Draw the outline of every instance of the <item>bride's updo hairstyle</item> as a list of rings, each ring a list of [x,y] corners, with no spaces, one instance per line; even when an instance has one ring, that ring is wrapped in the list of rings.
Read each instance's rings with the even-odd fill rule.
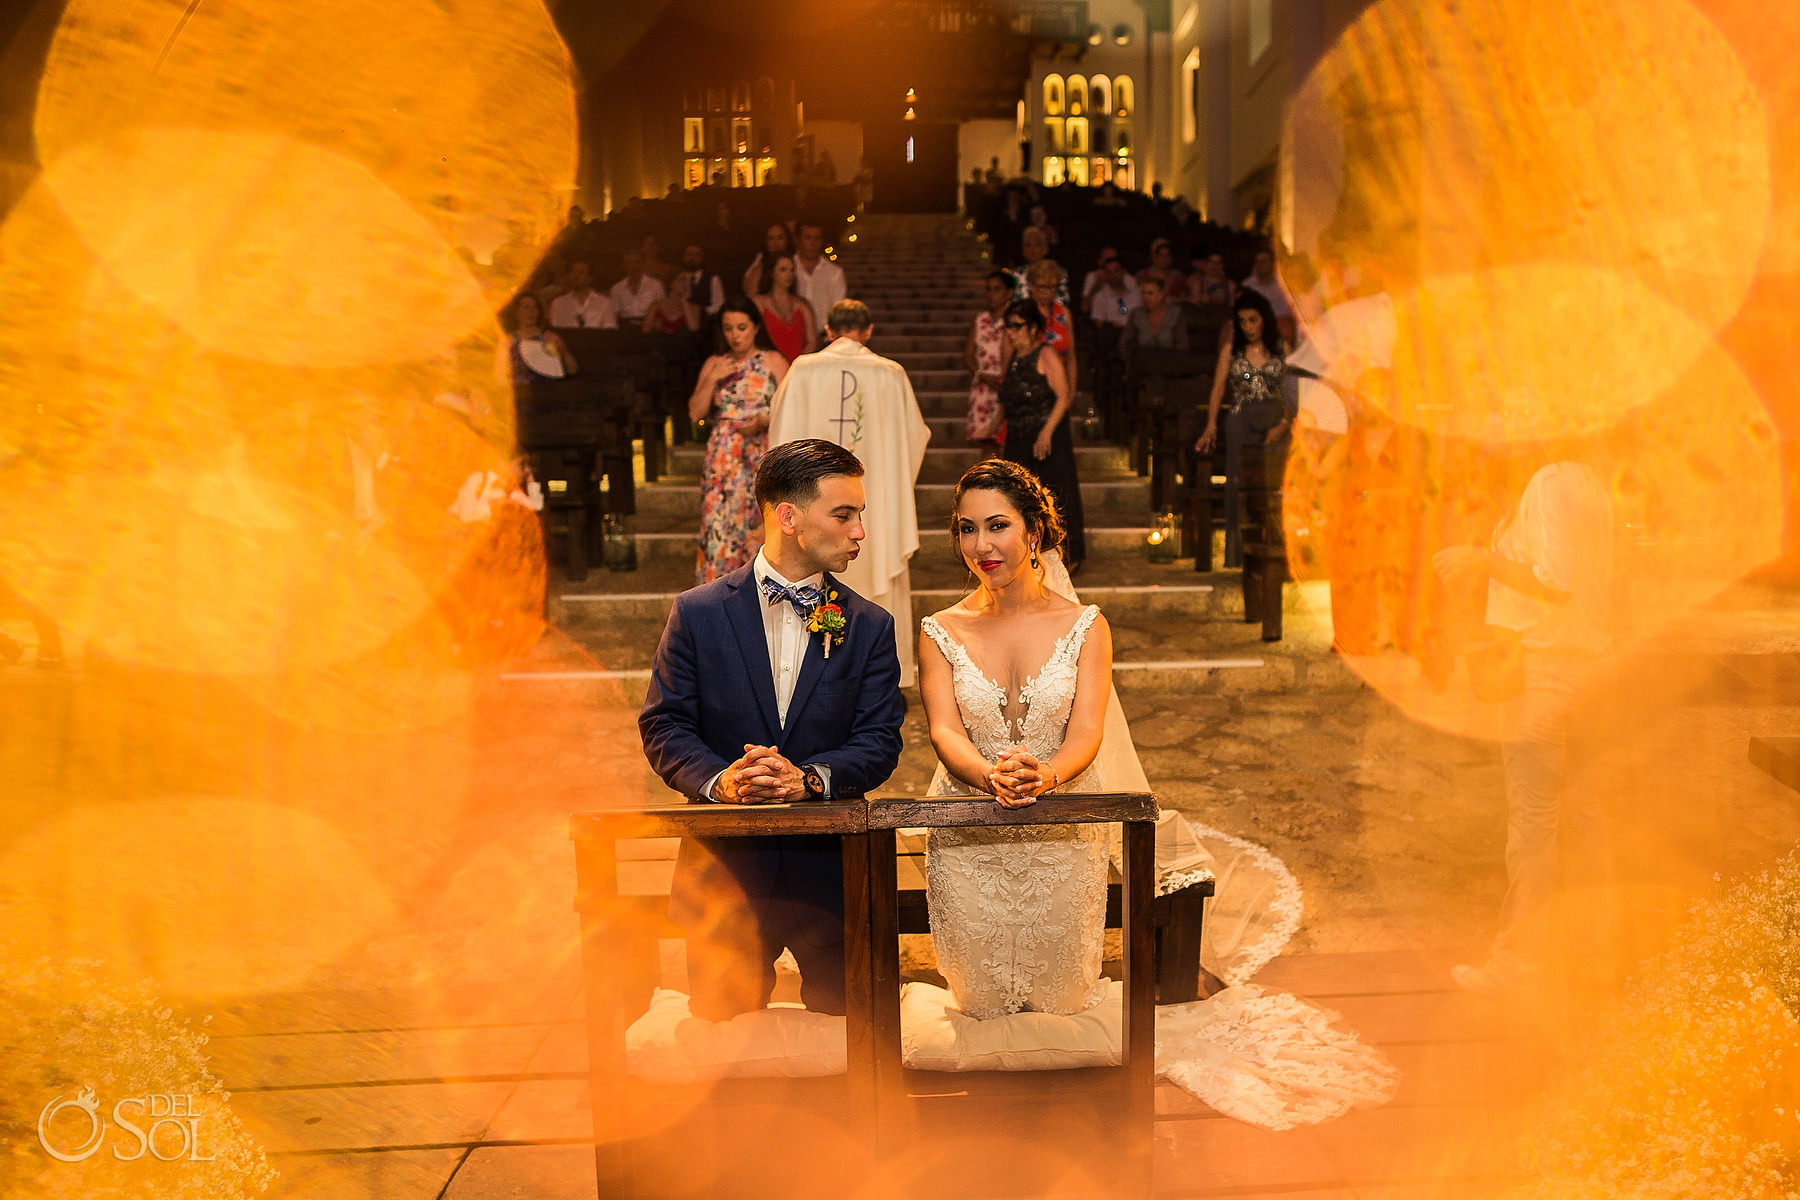
[[[1038,552],[1040,556],[1060,547],[1065,539],[1065,529],[1053,495],[1035,475],[1019,464],[1004,459],[986,459],[967,470],[957,485],[949,522],[950,544],[953,552],[961,559],[957,527],[962,499],[967,492],[983,490],[998,492],[1021,514],[1029,530],[1038,535]]]

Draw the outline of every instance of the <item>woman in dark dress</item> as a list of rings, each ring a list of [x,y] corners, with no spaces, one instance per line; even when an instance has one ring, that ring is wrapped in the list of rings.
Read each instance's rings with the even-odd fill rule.
[[[1217,442],[1220,408],[1229,393],[1225,427],[1225,567],[1232,570],[1242,565],[1239,507],[1239,468],[1245,445],[1281,445],[1293,426],[1283,387],[1286,348],[1279,335],[1271,305],[1259,292],[1245,287],[1235,300],[1231,342],[1221,347],[1208,406],[1207,424],[1196,444],[1197,452],[1210,453]]]
[[[1055,348],[1042,342],[1046,317],[1035,300],[1015,300],[1006,310],[1004,328],[1013,355],[1003,376],[998,398],[1005,417],[1006,436],[1001,456],[1032,471],[1053,494],[1067,530],[1062,550],[1065,564],[1071,571],[1085,558],[1084,522],[1081,495],[1068,416],[1073,390],[1063,358]]]

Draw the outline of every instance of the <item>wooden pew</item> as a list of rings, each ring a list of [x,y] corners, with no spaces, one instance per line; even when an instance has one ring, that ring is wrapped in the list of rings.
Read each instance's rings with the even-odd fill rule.
[[[1047,1194],[1072,1182],[1067,1152],[1078,1147],[1083,1166],[1073,1177],[1103,1175],[1111,1193],[1146,1197],[1150,1194],[1154,1071],[1154,942],[1150,917],[1154,887],[1155,798],[1147,794],[1048,795],[1025,809],[1003,810],[990,799],[873,800],[868,805],[870,943],[873,984],[876,1150],[885,1180],[902,1177],[908,1162],[921,1162],[934,1145],[956,1144],[960,1156],[931,1179],[937,1195]],[[928,1072],[902,1066],[898,938],[900,922],[895,833],[900,828],[1017,826],[1123,822],[1122,920],[1125,994],[1121,1066],[1044,1072]],[[966,1138],[973,1129],[993,1136],[1001,1152],[995,1161],[983,1161],[976,1144]],[[901,1188],[898,1195],[926,1194],[924,1188]],[[1033,1169],[1049,1169],[1051,1178],[1033,1179]],[[1031,1146],[1057,1153],[1031,1155]]]
[[[867,807],[862,801],[745,806],[687,803],[576,813],[569,818],[576,859],[576,907],[580,920],[597,1186],[599,1197],[684,1196],[780,1197],[851,1194],[867,1181],[874,1108]],[[786,834],[833,834],[842,837],[848,1058],[846,1075],[811,1079],[725,1079],[710,1084],[657,1085],[627,1074],[625,1032],[649,1004],[657,976],[657,939],[683,936],[668,920],[666,889],[621,891],[619,840],[664,837],[766,837]],[[834,1127],[855,1153],[809,1157],[782,1134],[797,1113]]]
[[[593,379],[574,377],[555,380],[538,380],[515,390],[516,433],[519,447],[531,464],[532,474],[544,487],[543,520],[547,545],[550,539],[552,522],[559,517],[566,520],[567,538],[566,572],[573,581],[587,578],[591,538],[602,506],[598,485],[604,462],[617,445],[617,389],[605,387]],[[629,448],[626,444],[627,477],[629,481]]]
[[[1245,622],[1261,622],[1263,641],[1281,641],[1283,608],[1282,585],[1289,578],[1282,510],[1282,487],[1289,443],[1286,439],[1271,446],[1245,445],[1240,452],[1239,511],[1242,542],[1242,581]]]

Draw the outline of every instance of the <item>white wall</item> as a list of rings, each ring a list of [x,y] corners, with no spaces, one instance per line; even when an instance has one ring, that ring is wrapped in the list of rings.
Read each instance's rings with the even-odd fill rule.
[[[807,119],[803,131],[814,138],[814,153],[829,151],[835,164],[839,183],[847,185],[859,167],[862,159],[862,128],[860,122]]]
[[[958,132],[958,183],[968,183],[971,170],[977,167],[986,172],[992,158],[999,157],[1002,171],[1010,178],[1020,170],[1019,145],[1016,120],[982,119],[961,122]]]

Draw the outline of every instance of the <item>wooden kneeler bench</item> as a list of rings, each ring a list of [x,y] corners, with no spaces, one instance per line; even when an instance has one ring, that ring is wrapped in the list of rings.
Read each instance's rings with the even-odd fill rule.
[[[874,1092],[866,804],[860,801],[746,806],[694,803],[573,814],[569,823],[576,859],[597,1186],[598,1197],[757,1197],[848,1196],[866,1187],[872,1165]],[[742,1078],[690,1084],[652,1084],[627,1073],[625,1031],[648,1008],[659,974],[657,940],[683,937],[683,930],[669,921],[666,888],[621,890],[618,840],[666,837],[767,837],[789,834],[831,834],[842,836],[845,913],[847,1073],[823,1078]]]
[[[990,799],[873,800],[868,805],[870,939],[873,986],[876,1150],[885,1197],[1044,1196],[1064,1192],[1149,1197],[1151,1190],[1155,1020],[1154,936],[1150,917],[1155,884],[1156,800],[1149,794],[1048,795],[1026,809],[1002,809]],[[900,902],[895,878],[897,829],[1030,825],[1123,823],[1120,922],[1123,934],[1124,1000],[1120,1066],[1029,1072],[930,1072],[902,1066],[899,950]]]

